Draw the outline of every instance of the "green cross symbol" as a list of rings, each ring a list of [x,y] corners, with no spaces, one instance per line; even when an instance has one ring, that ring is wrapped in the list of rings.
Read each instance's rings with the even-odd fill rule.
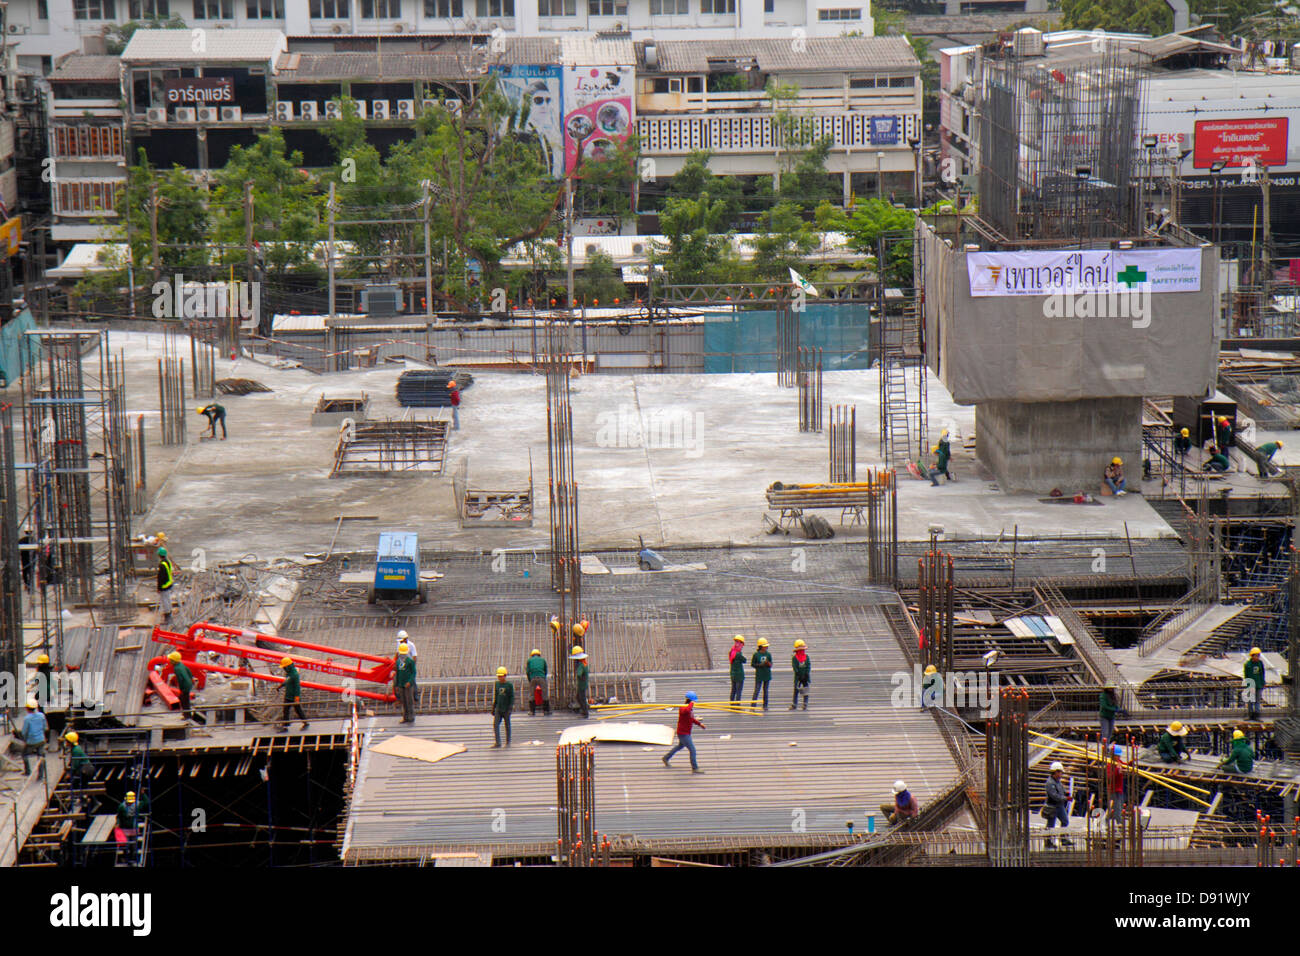
[[[1145,282],[1147,279],[1147,274],[1139,270],[1133,265],[1129,264],[1124,270],[1117,274],[1116,278],[1127,286],[1131,287],[1140,282]]]

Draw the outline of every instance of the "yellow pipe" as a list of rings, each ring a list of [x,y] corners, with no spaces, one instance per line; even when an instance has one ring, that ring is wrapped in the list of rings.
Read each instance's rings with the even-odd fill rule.
[[[1082,754],[1093,760],[1101,759],[1100,757],[1077,743],[1057,738],[1030,730],[1029,734],[1049,740],[1058,745]],[[1179,781],[1179,785],[1186,787],[1202,794],[1209,795],[1210,791]],[[1164,775],[1150,773],[1139,767],[1138,772],[1153,779],[1164,779]]]
[[[1132,766],[1139,776],[1161,785],[1182,796],[1208,808],[1211,804],[1199,798],[1187,791],[1191,790],[1208,795],[1208,791],[1180,780],[1149,772],[1140,767],[1133,765],[1123,765]],[[1100,756],[1072,746],[1067,742],[1059,742],[1066,746],[1066,753],[1081,756],[1092,762],[1105,762],[1105,758]],[[1056,746],[1031,741],[1030,745],[1043,749],[1056,750]]]

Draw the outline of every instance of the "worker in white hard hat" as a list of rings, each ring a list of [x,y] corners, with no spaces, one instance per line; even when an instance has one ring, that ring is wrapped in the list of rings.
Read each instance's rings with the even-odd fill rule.
[[[399,645],[403,643],[407,644],[407,653],[414,662],[418,657],[418,652],[416,646],[405,629],[397,631],[396,641]]]
[[[919,815],[919,805],[915,798],[908,790],[904,780],[898,780],[893,785],[894,800],[892,804],[882,804],[879,809],[881,813],[892,826],[902,823]]]
[[[398,645],[398,652],[394,672],[394,693],[401,705],[403,714],[401,723],[414,723],[416,664],[409,654],[409,646],[404,642]]]
[[[1265,667],[1259,647],[1252,647],[1243,669],[1243,695],[1246,699],[1247,705],[1247,716],[1249,720],[1257,721],[1261,719],[1260,706],[1266,678]]]
[[[1046,782],[1046,801],[1041,812],[1046,819],[1046,829],[1051,831],[1058,821],[1064,831],[1069,828],[1069,806],[1070,798],[1063,782],[1064,766],[1059,760],[1050,765],[1049,777]],[[1049,835],[1046,842],[1049,847],[1056,848],[1060,846],[1055,838]],[[1062,834],[1061,843],[1067,847],[1074,846],[1069,838]]]

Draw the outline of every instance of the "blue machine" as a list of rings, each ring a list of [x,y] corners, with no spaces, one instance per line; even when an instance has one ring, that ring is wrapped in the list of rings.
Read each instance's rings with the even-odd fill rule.
[[[375,577],[369,594],[368,603],[375,604],[377,600],[398,600],[416,598],[421,604],[426,602],[426,591],[420,577],[418,537],[414,533],[396,532],[385,532],[380,534]]]

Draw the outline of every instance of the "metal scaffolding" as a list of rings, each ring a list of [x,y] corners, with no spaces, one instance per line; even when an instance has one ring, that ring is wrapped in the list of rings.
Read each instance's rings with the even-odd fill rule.
[[[23,564],[35,560],[34,552],[19,553],[20,528],[12,405],[0,403],[0,672],[23,675],[22,598],[24,583]]]
[[[875,312],[879,320],[879,363],[880,455],[889,467],[902,468],[917,455],[925,455],[928,408],[923,315],[920,290],[914,288],[905,293],[903,302],[892,301],[882,280],[876,287]],[[914,235],[891,235],[877,238],[877,263],[888,263],[894,256],[896,243],[906,243],[912,246],[913,276],[922,275],[921,244]]]

